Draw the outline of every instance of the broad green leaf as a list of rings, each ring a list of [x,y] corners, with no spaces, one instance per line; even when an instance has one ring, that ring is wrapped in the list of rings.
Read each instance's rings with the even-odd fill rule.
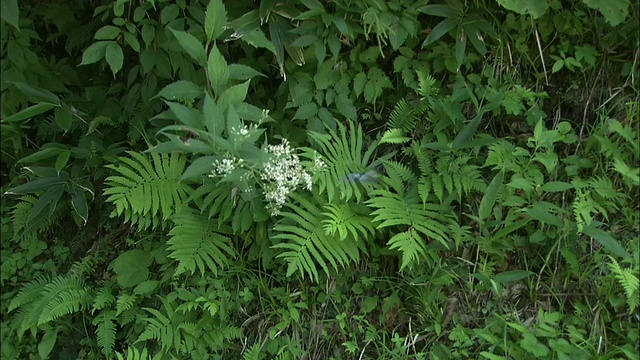
[[[208,132],[209,132],[213,135],[220,135],[224,129],[225,121],[224,114],[213,100],[208,93],[205,96],[203,112],[204,114],[204,124]]]
[[[187,99],[191,100],[195,99],[199,97],[203,94],[203,88],[189,81],[181,80],[168,85],[161,90],[156,97],[162,97],[169,100],[182,100]]]
[[[616,26],[623,22],[628,16],[628,11],[630,3],[629,0],[583,0],[583,3],[590,7],[598,10],[603,16],[608,23],[613,26]],[[637,2],[635,6],[637,7]]]
[[[99,40],[113,40],[117,38],[121,31],[120,28],[111,25],[107,25],[97,30],[94,36],[94,39]]]
[[[365,86],[367,82],[367,77],[365,73],[363,72],[359,72],[355,77],[354,79],[353,90],[356,96],[357,97],[358,97],[363,93]]]
[[[624,259],[629,259],[631,258],[619,242],[608,233],[596,227],[602,224],[595,221],[590,224],[583,226],[582,233],[594,239],[600,243],[604,248],[612,254],[620,257]]]
[[[140,52],[141,48],[140,44],[136,37],[130,33],[126,32],[124,34],[124,39],[127,44],[135,51],[138,53]]]
[[[237,80],[247,80],[257,76],[267,77],[261,73],[249,66],[240,64],[229,64],[229,78]]]
[[[0,3],[0,17],[6,22],[15,28],[20,32],[19,23],[19,9],[17,0],[2,0]]]
[[[250,80],[244,81],[244,83],[232,86],[225,90],[221,95],[218,102],[219,107],[224,111],[230,106],[238,106],[245,100],[250,82]]]
[[[508,10],[513,11],[519,14],[524,15],[531,15],[533,19],[536,19],[544,14],[547,10],[549,6],[549,0],[496,0],[499,4]],[[600,1],[602,0],[595,0]]]
[[[25,184],[17,186],[6,191],[5,194],[19,195],[37,192],[48,189],[54,186],[61,185],[65,184],[66,180],[60,177],[47,177],[49,178],[44,178],[33,180]]]
[[[480,219],[484,220],[488,219],[492,212],[497,196],[498,192],[500,188],[503,183],[504,177],[504,171],[499,171],[494,177],[488,187],[480,203],[478,212]]]
[[[461,68],[464,62],[464,58],[466,49],[466,43],[467,35],[465,32],[464,27],[460,25],[457,29],[456,41],[455,46],[455,52],[457,67],[458,71]]]
[[[476,116],[464,127],[456,137],[453,142],[453,150],[458,149],[473,137],[481,120],[485,110],[480,110]]]
[[[562,220],[558,216],[551,214],[548,210],[550,209],[546,206],[545,206],[539,202],[535,202],[531,207],[524,209],[524,212],[528,214],[533,218],[544,223],[561,227],[562,225]]]
[[[64,184],[58,184],[49,188],[41,195],[36,203],[33,207],[27,219],[27,222],[34,221],[43,210],[48,209],[48,214],[44,214],[48,218],[50,218],[54,211],[57,205],[59,200],[64,192]]]
[[[338,110],[345,118],[353,120],[357,120],[357,114],[356,109],[351,100],[347,94],[342,94],[342,93],[337,96],[335,100],[336,106]]]
[[[226,27],[227,19],[226,15],[226,11],[222,0],[210,0],[209,4],[208,4],[205,16],[205,30],[207,37],[208,42],[210,42],[218,37],[222,34]]]
[[[563,192],[567,190],[575,188],[573,187],[575,186],[569,183],[558,181],[552,181],[544,184],[541,188],[543,191],[550,192]]]
[[[57,340],[57,328],[52,328],[46,330],[38,346],[38,353],[41,359],[47,359],[55,345]]]
[[[50,110],[59,106],[60,105],[48,103],[38,103],[20,111],[20,112],[0,120],[0,122],[4,123],[8,123],[17,122],[34,117],[35,116],[46,112]]]
[[[117,276],[117,281],[122,287],[129,288],[137,285],[148,279],[149,268],[152,262],[151,254],[144,251],[136,249],[137,250],[130,250],[120,255],[114,262],[113,269]]]
[[[26,83],[20,82],[12,82],[12,84],[31,99],[54,104],[61,104],[59,97],[53,93],[49,91]]]
[[[109,65],[112,71],[114,77],[122,69],[124,57],[122,49],[119,44],[114,42],[110,42],[107,46],[105,50],[105,60]]]
[[[142,38],[148,48],[150,46],[155,38],[156,34],[156,31],[154,26],[149,24],[145,24],[142,28],[141,33]]]
[[[160,282],[156,280],[146,280],[148,281],[144,281],[139,284],[134,288],[133,293],[139,295],[143,295],[152,293],[159,284]]]
[[[214,92],[216,95],[220,95],[226,86],[230,75],[229,68],[225,59],[217,48],[214,44],[210,52],[207,66],[208,70],[209,79]]]
[[[193,161],[185,171],[179,180],[182,181],[189,179],[193,179],[201,177],[203,175],[211,173],[214,168],[213,162],[218,157],[214,156],[204,156],[206,157],[201,157]]]
[[[433,30],[429,34],[425,40],[422,45],[423,48],[438,40],[439,39],[459,24],[459,20],[455,20],[450,18],[446,18],[433,28]]]
[[[197,110],[175,102],[166,101],[164,102],[168,105],[175,116],[180,122],[190,128],[194,129],[199,130],[203,129],[204,118],[201,112]]]
[[[72,125],[73,119],[71,111],[65,106],[61,107],[59,107],[55,109],[55,120],[57,125],[62,129],[66,131],[68,131]]]
[[[206,66],[207,61],[204,47],[198,39],[192,35],[183,31],[176,30],[169,28],[174,35],[185,52],[191,56],[198,64],[202,66]]]
[[[60,172],[66,165],[67,164],[71,154],[71,150],[63,150],[56,158],[56,160],[54,164],[54,168],[55,168],[57,172]]]
[[[493,280],[498,283],[505,283],[517,281],[521,280],[527,277],[536,274],[532,272],[524,270],[511,270],[503,272],[494,275]]]
[[[74,210],[83,220],[84,224],[86,224],[88,220],[88,207],[86,198],[83,190],[79,187],[75,187],[72,196],[71,202]]]
[[[306,120],[318,114],[318,107],[316,103],[312,102],[309,103],[301,106],[300,106],[296,112],[296,113],[293,118],[293,120],[297,119]]]
[[[112,43],[111,41],[99,41],[94,43],[86,49],[83,53],[82,62],[78,65],[86,65],[95,63],[105,57],[105,51],[108,45]]]

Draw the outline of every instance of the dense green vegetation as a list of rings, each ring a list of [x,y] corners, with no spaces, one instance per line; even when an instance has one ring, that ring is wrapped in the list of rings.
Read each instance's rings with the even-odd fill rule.
[[[61,0],[57,2],[2,0],[1,79],[2,180],[1,353],[3,359],[606,359],[637,359],[640,343],[639,245],[640,159],[638,14],[629,0],[332,0],[236,0]]]

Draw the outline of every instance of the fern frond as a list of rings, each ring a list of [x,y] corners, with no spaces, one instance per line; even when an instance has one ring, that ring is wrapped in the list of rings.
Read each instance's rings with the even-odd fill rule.
[[[179,263],[176,273],[181,273],[185,271],[189,271],[193,274],[197,267],[201,274],[205,275],[208,269],[217,277],[218,270],[226,267],[230,263],[229,259],[235,256],[233,249],[229,243],[229,238],[225,236],[227,234],[224,230],[217,227],[205,216],[197,214],[186,207],[182,212],[173,216],[172,219],[175,224],[169,233],[170,238],[167,243],[168,245],[169,257],[178,261]]]
[[[388,127],[392,129],[397,129],[404,133],[410,132],[414,130],[417,122],[418,118],[415,107],[408,103],[405,99],[400,99],[396,104],[389,117]]]
[[[116,316],[118,316],[125,311],[126,311],[132,308],[138,297],[134,294],[128,294],[124,293],[126,294],[120,294],[117,299],[116,302]]]
[[[353,212],[349,204],[335,205],[337,204],[326,204],[322,215],[327,218],[322,220],[321,223],[326,234],[333,237],[337,234],[341,241],[349,237],[356,242],[361,238],[366,238],[375,233],[375,229],[369,217],[360,215]]]
[[[155,309],[149,308],[142,308],[154,316],[142,319],[148,324],[145,330],[133,344],[150,340],[156,340],[164,351],[172,349],[179,351],[181,347],[181,339],[182,337],[179,329],[172,327],[171,319]]]
[[[116,355],[118,360],[151,360],[151,357],[148,352],[147,348],[143,348],[142,351],[141,351],[134,347],[128,347],[126,354],[126,357],[123,355],[117,352]]]
[[[411,226],[408,230],[395,234],[388,242],[389,249],[396,249],[400,251],[402,255],[402,259],[400,269],[401,271],[407,267],[411,267],[412,265],[420,263],[421,259],[427,256],[425,241],[420,236]]]
[[[284,259],[288,264],[287,276],[299,272],[303,278],[307,276],[312,280],[317,282],[319,278],[316,262],[328,276],[330,272],[329,266],[334,270],[345,266],[352,261],[358,261],[360,256],[358,246],[353,240],[346,238],[341,241],[327,235],[322,228],[321,208],[299,195],[292,195],[292,199],[301,205],[289,204],[290,211],[282,211],[282,220],[275,225],[274,230],[277,234],[273,237],[284,241],[271,247],[286,250],[276,256]]]
[[[609,256],[610,262],[607,264],[610,270],[614,275],[619,284],[621,285],[625,292],[629,308],[631,314],[640,303],[639,295],[638,292],[640,288],[640,281],[636,272],[629,268],[622,268],[615,258]]]
[[[82,279],[72,276],[58,276],[50,280],[46,277],[42,277],[31,282],[23,288],[9,305],[9,312],[19,308],[21,309],[16,320],[19,319],[16,323],[20,335],[26,330],[51,321],[63,316],[83,310],[90,304],[91,296],[90,290],[86,288]]]
[[[173,214],[179,212],[191,189],[185,184],[179,182],[185,167],[186,158],[179,154],[151,154],[151,159],[135,152],[127,152],[132,158],[123,157],[119,158],[120,165],[107,165],[107,167],[115,171],[118,175],[108,176],[107,181],[108,188],[103,192],[110,197],[106,198],[116,206],[115,212],[118,216],[124,213],[126,221],[137,223],[141,230],[166,220]],[[162,214],[161,219],[158,212]]]
[[[328,130],[330,135],[313,132],[309,135],[319,148],[319,152],[326,166],[325,170],[318,172],[313,176],[319,180],[320,193],[326,192],[330,203],[337,198],[347,201],[354,197],[359,201],[364,197],[360,186],[370,186],[370,184],[361,183],[354,180],[348,175],[356,173],[364,173],[369,169],[373,168],[382,160],[371,161],[377,143],[373,142],[363,154],[364,141],[362,128],[350,122],[348,131],[342,124],[338,123],[338,133]],[[317,157],[316,151],[306,147],[302,156],[312,160]]]
[[[102,312],[93,319],[93,324],[97,326],[95,331],[98,345],[101,349],[104,355],[109,359],[113,353],[115,343],[116,335],[115,312],[111,310],[107,310]]]
[[[96,311],[96,310],[100,310],[104,309],[109,306],[115,302],[115,297],[112,293],[112,289],[109,287],[103,287],[98,290],[94,298],[92,308],[92,313]]]
[[[434,97],[438,95],[439,90],[436,86],[436,79],[432,76],[430,74],[426,74],[420,71],[415,71],[418,79],[418,94],[424,99],[429,99]]]
[[[262,359],[261,352],[261,341],[259,340],[254,343],[254,344],[244,351],[243,356],[243,360],[260,360]]]

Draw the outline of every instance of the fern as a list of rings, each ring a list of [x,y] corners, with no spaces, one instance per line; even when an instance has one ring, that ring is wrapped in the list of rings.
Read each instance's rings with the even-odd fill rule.
[[[120,294],[117,299],[116,302],[116,316],[118,316],[125,311],[126,311],[132,308],[135,303],[138,297],[134,294]]]
[[[35,280],[23,287],[10,304],[8,311],[10,312],[19,308],[20,309],[15,318],[15,325],[20,335],[30,328],[34,328],[40,325],[50,322],[63,316],[81,311],[88,307],[92,298],[90,290],[86,288],[82,279],[74,276],[67,275],[65,276],[58,276],[50,280],[48,277],[42,277]]]
[[[115,212],[118,216],[124,213],[125,221],[129,221],[133,224],[137,223],[140,229],[147,229],[150,225],[154,227],[169,218],[172,214],[180,212],[182,205],[191,189],[186,185],[178,182],[184,170],[186,158],[178,154],[151,154],[152,162],[146,157],[134,152],[127,152],[132,158],[120,157],[120,166],[106,165],[118,174],[107,178],[108,187],[104,193],[109,196],[107,200],[116,206]],[[161,211],[162,217],[158,216]]]
[[[129,347],[126,352],[126,356],[120,353],[116,353],[117,359],[120,360],[151,360],[151,358],[148,352],[147,348],[143,348],[142,351],[141,351],[134,347]]]
[[[92,309],[92,313],[97,310],[101,310],[106,308],[115,302],[115,297],[112,293],[110,287],[104,287],[98,290],[94,298]]]
[[[318,282],[319,276],[316,264],[317,262],[327,275],[331,274],[329,266],[334,270],[345,266],[351,261],[358,261],[360,255],[356,242],[348,237],[341,241],[326,234],[322,227],[322,209],[302,196],[292,195],[292,199],[301,205],[289,204],[290,211],[281,211],[283,219],[275,225],[274,230],[276,234],[273,238],[284,241],[273,246],[273,248],[287,250],[276,257],[284,259],[288,264],[287,277],[299,271],[303,278],[307,276],[312,280]]]
[[[402,254],[402,259],[401,269],[417,264],[426,254],[426,239],[432,239],[440,243],[448,249],[448,225],[451,219],[447,217],[448,208],[442,205],[425,203],[420,199],[416,186],[410,186],[407,190],[403,186],[403,178],[407,178],[406,169],[389,163],[385,165],[388,175],[386,182],[389,188],[373,190],[371,194],[372,198],[365,203],[375,209],[372,214],[378,229],[393,227],[399,230],[387,243],[391,248],[399,250]]]
[[[156,309],[148,308],[142,308],[154,316],[152,317],[147,317],[143,319],[148,324],[145,330],[137,339],[134,344],[150,340],[154,340],[158,342],[164,352],[172,349],[179,351],[181,348],[181,339],[182,337],[179,329],[173,327],[170,318],[164,315]]]
[[[335,205],[337,204],[328,204],[324,206],[325,211],[321,214],[326,217],[321,223],[326,234],[333,237],[337,234],[341,241],[349,237],[354,241],[358,241],[359,238],[367,238],[375,233],[375,227],[371,224],[371,219],[367,216],[360,215],[354,212],[349,204]]]
[[[363,196],[360,186],[369,186],[369,184],[358,182],[351,178],[349,174],[364,173],[369,169],[374,168],[381,160],[372,161],[372,156],[376,146],[374,141],[363,154],[364,142],[362,128],[351,123],[348,131],[342,124],[338,123],[338,134],[329,129],[330,135],[313,132],[309,135],[320,149],[319,151],[326,166],[324,171],[318,172],[315,176],[319,179],[320,193],[327,192],[329,202],[333,202],[339,194],[340,199],[347,201],[354,197],[360,202]],[[317,156],[315,150],[306,147],[302,156],[312,160]]]
[[[197,214],[189,209],[186,209],[179,214],[174,215],[172,218],[175,224],[169,233],[170,239],[168,242],[169,257],[178,261],[179,263],[176,273],[177,274],[187,271],[194,273],[197,267],[201,274],[205,275],[207,270],[212,272],[216,277],[219,270],[225,267],[229,264],[229,258],[234,257],[234,252],[229,243],[229,238],[225,236],[227,233],[224,228],[219,228],[209,221],[206,216]]]
[[[260,341],[257,341],[251,346],[243,352],[243,360],[260,360],[262,359],[261,352],[262,347]]]
[[[405,99],[400,99],[396,104],[389,116],[388,126],[393,129],[397,129],[405,133],[413,131],[419,118],[415,107],[407,102]]]
[[[626,295],[630,313],[632,313],[640,303],[640,298],[639,294],[640,284],[637,273],[637,269],[625,268],[623,269],[617,261],[613,257],[609,256],[610,262],[607,264],[609,269],[614,275],[624,290]]]
[[[101,349],[104,355],[109,359],[113,353],[116,337],[115,311],[110,310],[102,312],[94,318],[93,323],[96,327],[95,331],[98,345]]]
[[[415,71],[418,79],[418,94],[424,99],[430,99],[438,95],[439,90],[436,86],[436,81],[434,77],[429,74],[426,74],[420,71]]]

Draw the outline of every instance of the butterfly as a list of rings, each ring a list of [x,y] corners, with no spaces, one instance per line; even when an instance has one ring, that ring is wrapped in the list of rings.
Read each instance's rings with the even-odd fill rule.
[[[364,182],[373,182],[373,183],[377,182],[379,175],[375,170],[367,170],[369,171],[363,173],[357,172],[351,173],[347,175],[346,176],[347,179],[363,183]]]

